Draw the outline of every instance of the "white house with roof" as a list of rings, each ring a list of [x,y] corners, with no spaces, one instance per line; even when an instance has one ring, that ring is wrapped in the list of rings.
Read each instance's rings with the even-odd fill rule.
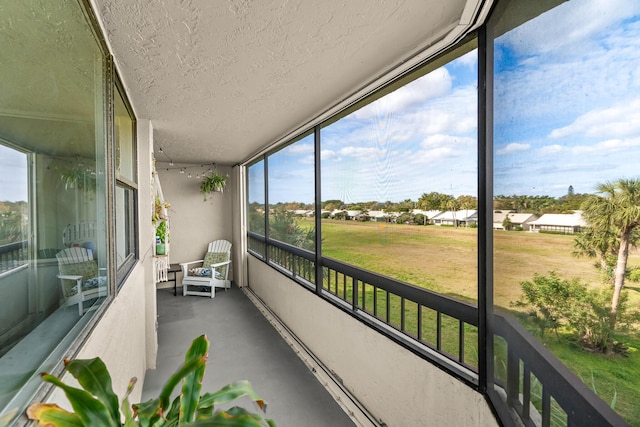
[[[371,210],[369,211],[368,212],[369,220],[375,222],[385,222],[389,219],[389,214],[384,211],[380,210]]]
[[[426,216],[428,224],[429,223],[433,223],[433,219],[437,216],[443,212],[439,210],[428,210],[414,209],[410,212],[415,215],[420,214]]]
[[[508,210],[495,210],[493,213],[493,229],[500,230],[504,230],[504,222],[507,217],[511,223],[512,227],[521,227],[522,230],[529,231],[531,227],[530,223],[538,219],[539,217],[538,215],[531,213],[520,213]]]
[[[443,212],[437,215],[433,219],[433,223],[439,226],[443,225],[456,226],[464,226],[468,227],[472,224],[477,224],[478,220],[478,214],[477,210],[458,210],[454,211],[449,211]]]
[[[574,214],[544,214],[538,219],[529,223],[531,227],[530,231],[534,232],[547,231],[565,233],[569,234],[581,232],[587,225],[582,216],[582,211],[574,211]]]

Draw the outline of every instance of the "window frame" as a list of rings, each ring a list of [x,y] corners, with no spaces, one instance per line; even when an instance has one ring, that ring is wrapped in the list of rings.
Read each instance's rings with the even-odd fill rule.
[[[114,176],[112,205],[110,209],[112,213],[113,233],[113,264],[115,271],[115,293],[119,291],[139,259],[139,225],[137,220],[138,216],[138,187],[137,144],[137,121],[118,72],[112,66],[112,80],[110,84],[111,94],[109,98],[109,107],[110,113],[108,118],[111,122],[109,126],[111,132],[110,143],[110,149],[113,160],[111,169]],[[116,136],[115,104],[116,96],[120,97],[131,120],[132,129],[131,162],[133,169],[132,173],[135,181],[117,173],[116,160]],[[127,245],[128,253],[118,268],[117,257],[118,220],[116,202],[116,189],[123,189],[125,193],[125,222],[130,222],[124,226],[128,237]],[[121,156],[125,153],[121,152]]]

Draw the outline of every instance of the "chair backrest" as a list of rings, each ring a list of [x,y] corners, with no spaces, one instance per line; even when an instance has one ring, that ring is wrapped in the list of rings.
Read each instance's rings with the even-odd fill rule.
[[[231,242],[224,240],[217,240],[210,243],[209,243],[207,252],[219,253],[224,252],[224,253],[228,253],[230,258],[230,255],[232,245]]]
[[[75,264],[87,261],[93,261],[93,252],[89,249],[81,247],[72,247],[64,249],[56,254],[56,256],[59,265],[68,264]]]
[[[74,244],[79,244],[91,242],[91,243],[95,244],[96,238],[96,223],[94,222],[86,221],[73,224],[68,224],[63,230],[63,247],[70,247]]]

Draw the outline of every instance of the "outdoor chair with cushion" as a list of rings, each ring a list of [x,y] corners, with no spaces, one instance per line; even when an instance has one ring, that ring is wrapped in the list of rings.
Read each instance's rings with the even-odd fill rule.
[[[90,249],[79,247],[71,247],[58,252],[56,256],[58,262],[59,272],[57,276],[60,280],[63,298],[67,306],[78,304],[79,315],[82,316],[85,310],[83,304],[85,301],[107,295],[107,279],[105,275],[100,275],[98,265],[96,260],[94,260],[93,253]]]
[[[192,295],[208,296],[211,298],[215,298],[215,288],[222,288],[226,289],[231,287],[231,282],[228,278],[231,261],[231,243],[225,240],[218,240],[210,243],[203,259],[180,264],[182,269],[183,275],[182,283],[183,289],[183,296]]]

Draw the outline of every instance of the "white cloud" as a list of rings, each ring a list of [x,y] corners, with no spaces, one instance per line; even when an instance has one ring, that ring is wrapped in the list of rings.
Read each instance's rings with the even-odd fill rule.
[[[313,153],[314,149],[313,143],[302,143],[298,142],[289,146],[283,151],[288,154],[294,155],[305,154]]]
[[[543,155],[551,155],[559,153],[563,151],[564,147],[560,145],[556,144],[552,144],[554,145],[550,145],[544,146],[538,149],[538,152]]]
[[[451,76],[446,68],[441,67],[407,85],[404,86],[353,113],[353,117],[359,119],[366,119],[399,113],[403,112],[427,100],[443,96],[447,94],[452,88],[452,80]]]
[[[582,154],[596,154],[602,156],[604,156],[610,153],[618,152],[633,147],[640,147],[640,136],[627,139],[611,139],[603,141],[593,145],[580,145],[572,147],[572,152],[577,155]]]
[[[339,160],[339,158],[338,154],[331,150],[321,150],[321,160],[324,161],[334,161]]]
[[[515,153],[519,152],[528,151],[530,148],[530,144],[518,143],[509,143],[503,148],[497,150],[496,153],[499,155],[506,155]]]
[[[341,156],[353,157],[362,160],[373,160],[380,157],[384,156],[385,150],[375,148],[367,147],[359,147],[349,146],[343,148],[339,150],[338,154]]]
[[[609,0],[605,2],[598,0],[586,0],[579,2],[566,2],[509,32],[509,44],[518,54],[527,56],[562,52],[566,46],[571,46],[573,51],[577,46],[589,49],[594,35],[601,34],[603,30],[635,15],[638,9],[637,0]],[[570,51],[564,52],[571,55]]]
[[[562,138],[570,136],[605,137],[622,137],[640,134],[640,97],[623,104],[619,104],[609,108],[596,109],[588,112],[580,116],[569,125],[561,128],[555,129],[548,135],[552,138]]]

